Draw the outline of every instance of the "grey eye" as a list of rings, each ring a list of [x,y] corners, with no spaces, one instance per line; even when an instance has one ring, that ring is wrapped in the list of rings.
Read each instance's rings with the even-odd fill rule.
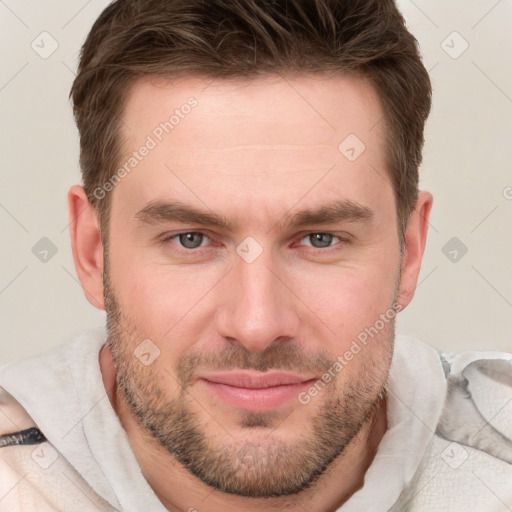
[[[204,239],[204,235],[201,233],[191,232],[186,233],[178,234],[180,243],[183,247],[191,249],[199,247]]]
[[[309,239],[313,247],[320,248],[329,247],[333,241],[334,235],[327,233],[313,233],[309,235]]]

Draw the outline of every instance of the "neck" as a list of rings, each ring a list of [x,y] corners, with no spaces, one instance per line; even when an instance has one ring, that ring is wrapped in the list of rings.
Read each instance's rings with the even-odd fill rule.
[[[366,423],[356,437],[346,449],[310,487],[295,495],[272,498],[247,498],[221,492],[208,486],[191,474],[157,443],[148,431],[142,428],[138,420],[133,414],[122,393],[115,385],[115,372],[108,357],[111,352],[102,350],[100,361],[104,384],[112,406],[126,431],[131,446],[145,478],[164,506],[171,512],[216,512],[220,510],[231,512],[242,510],[249,512],[264,510],[271,512],[285,509],[306,510],[313,512],[334,512],[363,486],[365,474],[372,462],[379,444],[387,428],[385,399],[381,400],[371,420]]]

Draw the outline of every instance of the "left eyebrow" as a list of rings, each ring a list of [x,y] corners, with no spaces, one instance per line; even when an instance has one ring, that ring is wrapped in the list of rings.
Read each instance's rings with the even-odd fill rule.
[[[292,215],[288,215],[278,224],[282,225],[288,225],[295,228],[315,224],[332,224],[340,222],[370,221],[374,216],[374,212],[368,207],[360,204],[351,200],[337,200],[321,207],[317,209],[307,209],[301,210]]]

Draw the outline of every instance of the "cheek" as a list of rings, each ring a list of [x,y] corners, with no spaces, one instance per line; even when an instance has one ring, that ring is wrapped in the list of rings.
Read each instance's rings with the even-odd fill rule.
[[[396,260],[367,262],[363,265],[356,265],[319,269],[314,274],[305,272],[300,279],[294,278],[294,282],[301,282],[299,294],[306,304],[335,332],[344,339],[373,324],[377,318],[391,307],[395,298],[397,285],[399,260],[397,255]]]
[[[216,294],[210,292],[222,275],[221,269],[212,267],[200,270],[196,265],[177,266],[137,262],[134,258],[129,265],[125,263],[120,265],[124,272],[117,271],[114,286],[124,314],[136,325],[139,334],[154,340],[184,339],[195,327],[198,331],[202,326],[197,319],[205,314],[205,308]]]

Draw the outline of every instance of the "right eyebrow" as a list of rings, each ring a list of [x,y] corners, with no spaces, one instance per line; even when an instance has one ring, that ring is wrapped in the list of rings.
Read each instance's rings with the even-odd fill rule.
[[[175,221],[185,223],[199,224],[199,225],[226,229],[231,232],[235,230],[237,225],[225,218],[214,213],[207,212],[185,204],[178,201],[151,201],[134,216],[142,224],[155,224],[159,222],[170,222]]]

